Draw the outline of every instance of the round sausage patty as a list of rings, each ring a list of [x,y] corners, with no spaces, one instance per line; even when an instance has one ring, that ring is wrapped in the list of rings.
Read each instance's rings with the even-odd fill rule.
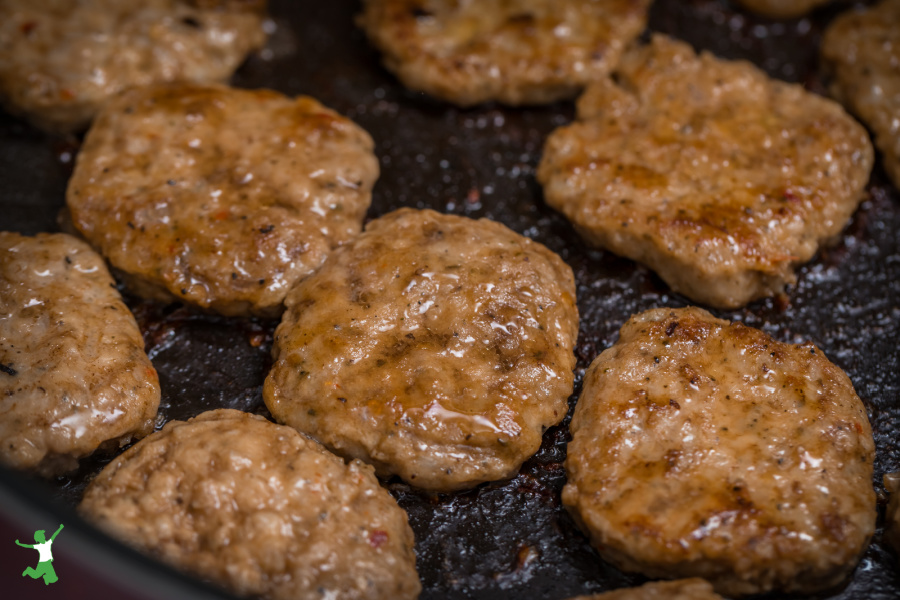
[[[875,496],[872,484],[874,444],[866,412],[848,377],[812,344],[792,345],[779,342],[757,329],[717,319],[701,309],[654,309],[633,317],[621,328],[619,341],[591,363],[571,424],[572,440],[565,465],[569,477],[561,498],[604,558],[623,569],[655,577],[700,576],[712,582],[718,592],[730,596],[771,591],[810,592],[839,584],[853,569],[873,533],[876,519]]]
[[[40,234],[32,238],[9,232],[0,232],[0,461],[18,469],[32,469],[48,477],[76,468],[78,459],[102,447],[114,449],[152,431],[160,399],[158,376],[144,351],[144,342],[134,318],[123,302],[102,259],[83,242],[66,234]]]
[[[830,90],[849,110],[860,117],[875,132],[875,144],[883,154],[884,167],[895,185],[900,189],[900,0],[886,0],[863,11],[849,11],[836,18],[825,33],[821,46],[822,59],[834,70],[835,80]]]
[[[618,590],[605,593],[575,597],[569,600],[722,600],[721,596],[715,593],[711,585],[702,579],[693,578],[683,580],[660,582],[652,582],[638,587]]]
[[[364,0],[364,8],[357,21],[384,56],[385,65],[408,87],[463,106],[494,100],[513,105],[547,103],[574,96],[591,80],[606,74],[615,66],[625,46],[645,29],[650,0]]]
[[[784,19],[799,17],[809,12],[818,7],[832,2],[834,0],[738,0],[740,4],[755,12],[771,18]]]
[[[773,80],[749,63],[719,60],[706,52],[697,57],[690,45],[657,35],[650,44],[628,51],[613,78],[603,78],[591,86],[578,102],[579,120],[550,134],[537,175],[544,188],[547,203],[563,213],[589,242],[650,266],[676,291],[700,302],[720,308],[737,308],[752,300],[778,293],[796,280],[793,267],[812,258],[820,243],[838,234],[862,200],[874,157],[867,132],[834,102],[805,91],[802,87]]]
[[[266,38],[262,25],[265,0],[5,0],[0,3],[0,97],[11,112],[27,115],[37,125],[50,131],[67,132],[84,129],[109,97],[128,87],[171,81],[219,82],[228,79],[248,53],[262,46]]]
[[[275,419],[309,434],[339,454],[371,462],[382,475],[396,474],[417,487],[440,491],[461,489],[514,475],[523,461],[539,449],[544,430],[564,419],[573,384],[574,347],[579,327],[572,270],[554,253],[498,223],[440,214],[429,210],[402,209],[371,222],[363,234],[331,255],[322,268],[290,292],[284,317],[276,332],[273,352],[275,363],[264,385],[264,399]]]
[[[87,135],[67,191],[67,203],[76,229],[111,262],[137,292],[152,298],[177,299],[227,315],[279,315],[285,294],[295,282],[317,268],[331,249],[359,233],[379,169],[370,136],[353,123],[308,97],[289,98],[269,90],[241,90],[224,87],[173,84],[128,90],[110,101]]]
[[[404,512],[379,484],[370,467],[354,460],[348,465],[315,442],[289,428],[240,411],[224,409],[207,412],[186,422],[174,421],[135,445],[106,467],[87,488],[79,512],[112,535],[175,566],[239,594],[270,598],[415,599],[420,590],[413,551],[413,535]]]

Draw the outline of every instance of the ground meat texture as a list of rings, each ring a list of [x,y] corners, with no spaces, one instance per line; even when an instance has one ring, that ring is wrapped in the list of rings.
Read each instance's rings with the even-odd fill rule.
[[[307,97],[290,99],[271,91],[174,84],[129,90],[110,101],[87,135],[66,194],[75,228],[108,259],[138,293],[155,299],[176,299],[227,315],[279,315],[286,291],[320,265],[329,251],[359,233],[379,170],[370,136],[355,124]]]
[[[874,155],[866,131],[835,103],[805,91],[802,87],[772,80],[750,63],[719,60],[707,53],[697,56],[689,45],[657,35],[650,44],[628,51],[613,78],[600,79],[579,99],[577,121],[550,134],[537,174],[549,205],[564,213],[589,242],[650,266],[676,291],[700,302],[719,308],[737,308],[756,298],[777,294],[796,280],[793,267],[812,258],[821,242],[838,235],[863,197]]]
[[[807,13],[820,6],[827,4],[833,0],[738,0],[740,4],[753,11],[772,18],[785,19],[799,17]]]
[[[494,100],[513,105],[546,103],[575,96],[586,83],[609,72],[617,62],[625,46],[645,29],[650,0],[365,0],[358,22],[374,45],[383,53],[385,65],[408,87],[463,106]]]
[[[4,0],[0,5],[0,99],[12,113],[25,115],[41,128],[60,133],[83,130],[110,96],[128,87],[172,81],[219,82],[228,79],[248,53],[262,46],[266,38],[263,28],[264,0]]]
[[[334,252],[320,270],[293,289],[286,302],[288,308],[276,332],[273,368],[265,381],[263,396],[275,419],[310,434],[340,455],[364,459],[385,476],[396,474],[415,486],[440,492],[461,489],[510,476],[539,448],[544,430],[564,418],[572,389],[578,321],[573,273],[555,253],[496,222],[444,215],[428,210],[402,209],[371,222],[357,239]]]
[[[314,598],[367,599],[416,599],[420,590],[413,550],[413,535],[404,512],[379,484],[370,467],[355,460],[347,464],[315,442],[289,428],[240,411],[223,409],[207,412],[186,422],[173,421],[127,451],[106,467],[88,487],[79,508],[81,514],[112,535],[141,550],[237,594],[274,599]]]
[[[886,510],[884,534],[885,539],[892,545],[897,552],[900,552],[900,472],[886,474],[884,477],[884,485],[890,496],[890,501]]]
[[[572,440],[565,465],[569,477],[561,499],[605,559],[627,571],[639,571],[650,577],[700,576],[710,581],[721,595],[735,596],[777,590],[806,593],[836,585],[850,574],[873,533],[877,514],[872,483],[874,444],[866,412],[848,377],[812,344],[793,345],[777,342],[760,330],[717,319],[701,309],[652,309],[632,318],[621,328],[619,341],[590,364],[571,424]]]
[[[709,583],[701,579],[695,578],[666,582],[651,582],[639,587],[616,590],[611,592],[577,597],[569,600],[722,600],[722,597],[715,593]]]
[[[160,399],[158,376],[144,351],[143,339],[134,318],[123,302],[102,259],[83,242],[64,234],[41,234],[31,238],[16,233],[0,232],[0,461],[13,468],[33,470],[48,477],[76,468],[78,459],[101,448],[114,449],[152,431]]]
[[[900,188],[900,0],[888,0],[866,10],[847,12],[836,19],[825,33],[821,47],[822,59],[832,68],[835,78],[831,91],[852,112],[860,117],[874,131],[876,147],[882,152],[885,169],[896,186]]]

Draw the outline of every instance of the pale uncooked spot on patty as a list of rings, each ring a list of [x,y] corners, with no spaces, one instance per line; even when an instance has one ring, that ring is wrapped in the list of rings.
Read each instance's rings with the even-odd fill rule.
[[[863,198],[874,155],[866,131],[834,102],[805,91],[802,87],[772,80],[750,63],[720,60],[707,53],[697,56],[688,44],[657,35],[650,44],[628,51],[613,76],[593,83],[578,101],[578,121],[549,135],[537,174],[549,205],[563,213],[589,242],[650,266],[677,292],[714,307],[737,308],[755,299],[779,293],[796,280],[795,266],[812,259],[820,244],[839,234]]]
[[[358,22],[374,45],[383,53],[385,65],[408,87],[463,106],[494,100],[513,105],[547,103],[574,96],[591,80],[608,73],[616,64],[625,46],[643,31],[646,25],[649,0],[365,0]]]
[[[144,350],[144,342],[134,318],[123,302],[101,257],[82,241],[66,234],[40,234],[32,238],[9,232],[0,232],[0,461],[15,468],[34,470],[44,475],[54,475],[76,468],[78,459],[102,448],[112,450],[152,431],[160,399],[158,376]]]
[[[872,479],[875,448],[866,411],[847,376],[810,343],[795,345],[778,342],[760,330],[714,318],[704,310],[691,308],[650,310],[631,318],[621,329],[618,342],[595,359],[585,375],[584,387],[570,426],[572,436],[565,465],[568,477],[561,499],[603,557],[624,570],[637,571],[651,577],[704,577],[721,593],[733,596],[773,591],[807,593],[837,585],[851,573],[875,530],[876,510]]]
[[[273,354],[275,362],[262,391],[273,417],[314,437],[339,454],[362,459],[375,465],[381,475],[396,475],[421,488],[448,492],[511,476],[539,448],[544,430],[564,419],[573,384],[574,347],[579,327],[572,270],[553,252],[497,223],[404,208],[369,223],[363,235],[333,253],[321,268],[290,291],[284,317],[276,332]]]
[[[200,83],[225,82],[250,52],[262,46],[266,38],[263,28],[264,0],[4,0],[0,5],[0,99],[12,113],[23,114],[40,127],[55,132],[83,131],[110,96],[130,87],[173,81],[190,81]]]
[[[830,91],[853,113],[859,116],[874,132],[876,146],[882,152],[884,167],[896,187],[900,187],[900,0],[887,0],[862,11],[849,11],[836,18],[824,35],[821,46],[822,59],[833,69],[835,79]]]
[[[204,413],[186,422],[173,421],[135,445],[105,468],[88,486],[78,511],[110,534],[139,549],[237,594],[281,600],[310,597],[361,600],[415,599],[421,588],[415,568],[413,535],[404,512],[375,478],[370,467],[354,460],[348,464],[294,430],[239,411],[223,409]]]
[[[286,292],[300,279],[318,267],[332,249],[359,234],[379,169],[371,137],[357,125],[308,97],[289,98],[270,90],[242,90],[219,86],[172,84],[131,89],[110,100],[85,138],[67,193],[67,203],[75,228],[106,257],[134,291],[151,298],[182,301],[227,315],[279,316]]]

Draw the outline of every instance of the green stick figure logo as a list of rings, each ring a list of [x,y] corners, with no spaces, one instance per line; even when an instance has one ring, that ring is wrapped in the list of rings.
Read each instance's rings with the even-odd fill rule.
[[[42,578],[46,586],[59,580],[52,565],[53,560],[51,548],[52,543],[63,528],[62,523],[49,540],[45,540],[45,530],[39,530],[34,533],[35,545],[23,544],[18,539],[14,540],[16,544],[25,548],[33,548],[39,552],[39,562],[36,568],[28,567],[22,574],[23,577],[28,576],[34,579]]]

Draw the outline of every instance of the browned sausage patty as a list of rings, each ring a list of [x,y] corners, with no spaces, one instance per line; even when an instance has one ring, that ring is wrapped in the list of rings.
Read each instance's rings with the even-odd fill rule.
[[[173,421],[134,446],[106,467],[89,485],[78,511],[114,536],[177,567],[237,593],[275,599],[318,598],[385,600],[416,598],[421,588],[416,571],[412,532],[403,511],[375,478],[370,467],[354,460],[348,464],[296,431],[238,411],[224,409],[207,412],[187,422]]]
[[[738,0],[740,4],[756,12],[769,17],[783,19],[799,17],[809,12],[818,7],[833,1],[834,0]]]
[[[572,421],[566,468],[569,477],[561,498],[603,557],[623,569],[655,577],[703,576],[722,594],[739,595],[770,591],[809,592],[838,584],[852,571],[874,531],[876,514],[872,483],[874,444],[866,412],[848,377],[812,344],[792,345],[778,342],[759,330],[714,318],[702,309],[654,309],[633,317],[621,328],[619,341],[591,363]]]
[[[376,47],[383,53],[385,64],[406,86],[463,106],[494,100],[514,105],[544,103],[574,96],[591,80],[608,73],[616,64],[626,44],[645,29],[650,0],[364,0],[364,7],[358,21]]]
[[[895,185],[900,188],[900,0],[887,0],[864,11],[850,11],[835,19],[824,35],[821,47],[822,58],[834,69],[835,81],[831,88],[835,96],[874,131],[876,145],[883,154],[884,166]]]
[[[590,86],[578,103],[578,122],[553,132],[547,142],[537,175],[544,188],[547,203],[567,216],[589,242],[650,266],[677,292],[714,307],[733,308],[778,292],[796,279],[793,267],[812,258],[820,243],[839,233],[863,197],[874,155],[866,131],[835,103],[805,91],[802,87],[772,80],[750,63],[719,60],[707,53],[697,56],[687,44],[656,35],[650,44],[627,52],[613,78],[605,78]]]
[[[40,127],[53,131],[66,132],[84,129],[109,97],[128,87],[171,81],[218,82],[228,79],[248,53],[262,46],[266,38],[262,25],[266,0],[4,0],[0,5],[0,98],[12,112],[24,114]]]
[[[174,298],[228,315],[255,314],[269,316],[280,314],[285,293],[300,279],[318,267],[331,249],[359,233],[379,169],[370,136],[353,123],[308,97],[290,99],[273,91],[173,84],[128,90],[110,101],[87,135],[66,193],[74,225],[142,295],[164,299]]]
[[[653,582],[634,588],[622,589],[604,593],[577,597],[569,600],[722,600],[721,596],[715,593],[709,583],[701,579],[694,578],[681,580],[664,582]]]
[[[564,418],[573,384],[574,349],[578,328],[573,272],[555,253],[496,222],[444,215],[428,210],[402,209],[373,221],[357,239],[334,252],[321,269],[294,288],[286,300],[288,308],[276,332],[273,367],[264,385],[264,400],[276,419],[311,435],[341,455],[360,458],[375,465],[381,475],[397,474],[415,486],[444,492],[510,476],[539,448],[544,430]]]
[[[900,473],[891,473],[884,476],[884,485],[890,495],[890,501],[886,511],[885,522],[884,537],[894,548],[898,552],[900,552]]]
[[[42,234],[29,238],[16,233],[0,232],[0,461],[18,469],[33,469],[44,475],[52,475],[76,468],[78,459],[102,447],[113,449],[152,431],[160,399],[158,376],[144,351],[143,338],[132,315],[123,302],[102,259],[83,242],[65,234]]]

